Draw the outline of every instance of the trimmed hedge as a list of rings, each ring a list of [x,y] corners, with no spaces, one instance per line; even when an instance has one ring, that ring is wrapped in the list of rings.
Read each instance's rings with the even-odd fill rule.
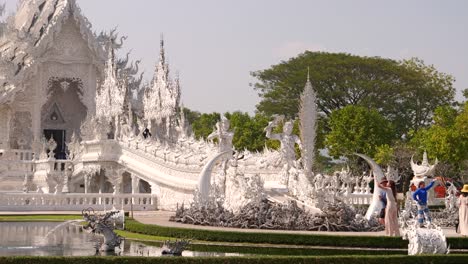
[[[220,245],[202,244],[192,243],[188,245],[187,250],[199,252],[237,253],[251,255],[260,255],[283,256],[337,256],[368,255],[407,255],[407,249],[395,250],[376,250],[356,249],[352,249],[316,248],[275,247],[253,246],[230,246]],[[156,247],[161,247],[163,242],[151,242],[145,241],[143,244]]]
[[[444,264],[453,263],[466,263],[467,255],[437,255],[407,256],[400,255],[398,256],[364,256],[312,257],[192,257],[99,257],[0,257],[0,263],[5,264],[54,264],[58,263],[77,264],[114,264],[118,263],[129,264],[143,264],[174,263],[179,264],[194,263],[233,264],[240,263],[255,264],[269,263],[278,264],[307,263],[327,264],[332,263],[349,263],[358,264],[371,263],[380,264],[384,263],[409,264],[419,264],[440,263]]]
[[[399,237],[375,236],[342,236],[307,234],[269,233],[258,233],[227,231],[222,231],[168,227],[143,224],[134,220],[128,219],[125,226],[127,231],[144,234],[158,236],[190,239],[208,241],[227,242],[250,243],[284,244],[295,245],[329,246],[340,247],[358,247],[381,248],[396,248],[400,249],[408,247],[408,241],[404,240]],[[468,249],[468,238],[448,238],[447,241],[451,248],[456,249]]]

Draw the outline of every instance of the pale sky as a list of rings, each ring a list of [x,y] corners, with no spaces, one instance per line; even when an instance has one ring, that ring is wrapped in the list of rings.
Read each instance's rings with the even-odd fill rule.
[[[120,33],[128,36],[125,47],[132,50],[132,59],[143,59],[142,65],[147,79],[151,78],[158,55],[160,35],[164,34],[166,53],[172,73],[179,72],[182,86],[182,103],[189,108],[202,112],[222,112],[239,110],[253,113],[259,100],[257,93],[248,85],[256,80],[249,76],[251,71],[264,69],[307,50],[349,53],[364,56],[377,56],[395,59],[418,57],[424,60],[426,64],[434,64],[438,70],[453,75],[456,79],[457,99],[462,100],[461,90],[468,87],[468,1],[402,0],[383,1],[375,0],[329,0],[325,1],[301,0],[165,0],[76,0],[84,14],[93,25],[93,31],[108,30],[117,26]],[[6,0],[8,11],[15,10],[17,0]]]

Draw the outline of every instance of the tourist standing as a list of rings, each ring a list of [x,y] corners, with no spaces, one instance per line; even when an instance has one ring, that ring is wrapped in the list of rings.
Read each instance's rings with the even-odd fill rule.
[[[385,212],[387,204],[386,192],[381,192],[379,198],[382,203],[382,208],[379,214],[379,223],[382,223],[380,224],[385,225]]]
[[[378,187],[385,191],[386,195],[387,204],[385,210],[385,232],[387,236],[399,236],[398,212],[398,208],[396,198],[396,189],[394,181],[383,181],[380,183],[378,183]]]
[[[462,191],[461,189],[461,194],[458,199],[459,213],[459,233],[463,236],[468,236],[468,184],[464,184]]]
[[[431,219],[429,211],[427,204],[427,191],[434,186],[435,180],[433,180],[426,188],[424,181],[419,182],[418,187],[418,188],[413,194],[413,199],[417,202],[418,214],[418,222],[420,227],[423,227],[424,221],[428,221],[427,222],[429,226],[431,223]]]

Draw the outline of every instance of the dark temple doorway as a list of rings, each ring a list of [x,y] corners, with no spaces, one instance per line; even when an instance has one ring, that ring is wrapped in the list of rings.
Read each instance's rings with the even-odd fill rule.
[[[52,136],[55,141],[56,141],[57,145],[57,146],[54,152],[54,157],[57,159],[66,159],[66,151],[65,153],[66,148],[65,141],[66,137],[65,136],[66,132],[65,130],[61,130],[45,129],[44,131],[44,135],[47,140],[49,140]]]

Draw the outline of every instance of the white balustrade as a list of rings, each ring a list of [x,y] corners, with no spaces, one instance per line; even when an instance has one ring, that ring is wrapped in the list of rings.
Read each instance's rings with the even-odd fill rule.
[[[91,207],[97,210],[111,209],[113,207],[119,209],[123,207],[126,210],[157,210],[157,200],[155,195],[149,194],[108,194],[90,193],[86,194],[82,193],[58,194],[30,193],[0,193],[0,210],[5,211],[38,211],[42,210],[47,211],[58,211],[65,210],[69,211],[78,210],[82,210]]]

